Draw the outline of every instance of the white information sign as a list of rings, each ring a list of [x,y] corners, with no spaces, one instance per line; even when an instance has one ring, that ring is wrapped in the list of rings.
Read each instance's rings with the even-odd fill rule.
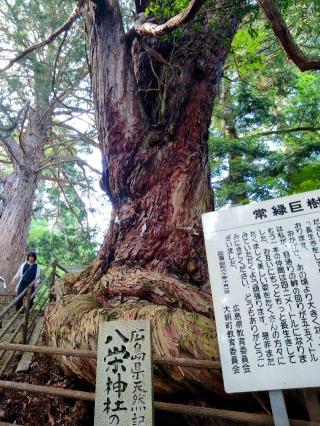
[[[226,392],[239,392],[320,386],[320,190],[310,192],[281,198],[207,214],[202,217],[209,271],[212,288],[224,382]]]
[[[151,338],[150,321],[138,320],[136,321],[122,321],[104,322],[100,324],[99,332],[96,383],[95,416],[94,421],[95,426],[115,425],[113,426],[153,426],[153,400],[152,377]]]

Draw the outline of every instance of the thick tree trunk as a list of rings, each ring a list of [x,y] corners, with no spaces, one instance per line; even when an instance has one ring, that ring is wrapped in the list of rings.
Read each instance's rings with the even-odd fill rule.
[[[28,231],[32,214],[32,207],[38,182],[37,175],[31,172],[29,173],[25,170],[18,169],[7,178],[5,186],[5,196],[6,200],[2,212],[0,219],[0,275],[4,277],[9,282],[13,277],[21,263],[25,255]]]
[[[131,51],[125,41],[117,3],[112,1],[108,7],[102,0],[95,7],[90,3],[87,19],[91,52],[91,65],[100,143],[105,165],[103,185],[113,203],[115,214],[113,225],[100,253],[100,273],[105,273],[109,267],[135,266],[148,270],[174,275],[199,287],[207,284],[207,272],[200,220],[201,214],[211,209],[212,198],[209,180],[207,141],[213,103],[219,86],[223,66],[236,25],[236,20],[232,13],[217,22],[215,30],[211,24],[213,17],[210,10],[205,11],[198,24],[201,30],[195,31],[192,26],[183,30],[181,36],[166,42],[145,37],[134,40]]]
[[[113,220],[98,257],[94,264],[79,276],[67,278],[65,282],[67,295],[47,312],[46,325],[48,344],[95,349],[99,319],[146,318],[151,320],[153,325],[153,350],[156,355],[184,356],[212,359],[218,356],[218,347],[212,314],[204,247],[201,229],[201,214],[211,209],[212,201],[208,160],[207,141],[213,103],[218,90],[224,63],[237,23],[231,9],[222,17],[214,16],[209,9],[202,11],[198,21],[181,30],[180,34],[163,41],[144,36],[135,38],[131,46],[126,42],[117,1],[100,1],[87,3],[86,20],[90,50],[90,63],[100,145],[104,161],[104,171],[101,183],[113,203]],[[188,369],[161,368],[156,373],[156,388],[157,392],[172,393],[186,388],[193,393],[199,393],[199,384],[209,391],[222,392],[221,374],[204,370],[195,372]],[[84,359],[71,360],[57,357],[58,362],[65,370],[94,382],[94,364]],[[74,296],[79,293],[88,293],[87,296]]]

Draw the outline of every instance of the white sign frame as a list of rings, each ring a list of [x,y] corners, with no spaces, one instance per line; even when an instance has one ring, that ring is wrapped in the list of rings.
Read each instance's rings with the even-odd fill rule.
[[[105,321],[100,323],[99,331],[96,382],[95,412],[94,425],[99,426],[111,425],[118,426],[153,426],[154,422],[153,393],[153,378],[150,321],[143,320]]]
[[[282,227],[286,231],[297,222],[305,224],[307,220],[320,220],[320,190],[304,193],[280,198],[205,214],[202,217],[209,272],[212,291],[225,390],[228,393],[310,387],[316,387],[320,385],[320,335],[316,334],[316,353],[317,361],[312,363],[287,365],[274,368],[270,366],[260,370],[255,369],[249,374],[233,374],[230,354],[231,350],[228,339],[224,309],[227,306],[243,305],[243,295],[239,265],[233,271],[229,271],[232,260],[224,259],[225,263],[230,263],[225,274],[219,263],[219,252],[221,261],[221,251],[226,252],[226,234],[234,235],[236,228],[238,234],[249,233],[252,229],[262,233],[267,228],[271,229],[275,226]],[[309,284],[320,320],[320,273],[318,268],[316,276],[311,276],[315,268],[315,260],[311,258],[310,250],[301,250],[301,259],[309,279]],[[243,311],[243,329],[245,339],[250,335],[250,320],[247,312]],[[252,342],[247,339],[248,358],[254,359]],[[286,243],[285,247],[286,251],[292,252],[292,243]],[[253,269],[257,275],[258,268],[254,261]],[[317,238],[317,243],[320,248],[319,234]],[[269,242],[262,246],[270,246]],[[310,200],[314,200],[313,205]],[[236,347],[240,349],[240,344]]]

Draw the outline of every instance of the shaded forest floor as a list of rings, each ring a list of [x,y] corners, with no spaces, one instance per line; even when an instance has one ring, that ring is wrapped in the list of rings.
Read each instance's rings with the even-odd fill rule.
[[[4,410],[5,416],[3,420],[22,425],[38,426],[43,425],[86,426],[92,425],[94,405],[83,401],[77,401],[46,395],[13,391],[7,390],[2,390],[0,394],[0,409]],[[4,376],[4,380],[8,380],[20,382],[26,382],[39,385],[59,387],[69,389],[79,389],[90,392],[94,391],[93,387],[73,379],[64,375],[60,369],[54,364],[49,356],[42,354],[36,354],[33,359],[30,369],[26,372],[12,373]]]
[[[4,421],[20,425],[39,426],[45,425],[56,426],[92,426],[94,417],[94,404],[89,402],[67,399],[46,395],[5,390],[0,390],[0,410],[4,410]],[[53,362],[49,356],[42,354],[36,354],[28,372],[10,373],[4,376],[4,380],[26,382],[39,385],[50,386],[94,392],[93,386],[65,375]],[[222,409],[260,413],[265,413],[259,403],[248,395],[226,399],[214,397],[208,398],[207,404],[194,399],[187,395],[182,395],[174,400],[166,398],[155,398],[159,400],[184,404],[209,406]],[[177,415],[157,411],[155,417],[155,426],[205,426],[209,425],[224,426],[230,426],[235,423],[214,419],[184,417]],[[309,419],[302,404],[297,403],[297,395],[294,391],[287,393],[286,398],[290,418]],[[266,393],[259,393],[259,399],[270,409]]]
[[[0,410],[3,410],[5,414],[3,420],[12,423],[16,423],[19,425],[40,426],[45,425],[60,426],[92,426],[94,417],[94,404],[89,402],[81,401],[77,401],[46,395],[13,391],[9,390],[0,391]],[[93,392],[94,388],[83,381],[79,381],[67,376],[54,364],[49,356],[42,354],[36,354],[33,358],[30,368],[27,372],[11,373],[4,376],[4,380],[30,383],[39,385],[50,386]],[[197,426],[209,424],[212,425],[231,425],[231,423],[219,420],[207,422],[205,418],[194,418],[188,417],[188,424],[183,416],[161,412],[156,412],[155,424],[158,426],[186,426],[186,424]],[[258,409],[252,406],[252,401],[243,406],[243,400],[241,406],[230,401],[225,407],[225,403],[215,400],[211,406],[215,405],[218,408],[225,408],[238,410],[251,409]],[[177,403],[189,403],[193,405],[200,405],[198,401],[192,400],[187,395],[174,400]],[[174,402],[167,398],[161,398],[162,401]]]

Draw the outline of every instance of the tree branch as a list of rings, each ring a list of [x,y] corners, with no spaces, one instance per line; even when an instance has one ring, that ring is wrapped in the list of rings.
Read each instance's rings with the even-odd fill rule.
[[[73,135],[68,135],[68,137],[77,138],[77,140],[81,140],[97,148],[100,148],[99,144],[91,138],[85,134],[78,130],[74,127],[70,125],[62,123],[58,123],[57,126],[60,127],[64,128],[76,133],[77,137],[71,136]]]
[[[163,24],[154,24],[150,22],[146,22],[142,23],[140,19],[136,21],[135,25],[135,29],[137,33],[142,34],[146,34],[151,35],[156,37],[160,37],[165,34],[173,30],[178,27],[187,23],[193,18],[200,9],[204,2],[203,0],[191,0],[188,6],[179,14],[173,17]]]
[[[51,172],[55,178],[58,186],[64,197],[66,203],[68,207],[73,214],[77,220],[83,232],[85,232],[81,219],[75,210],[72,206],[68,199],[67,195],[59,177],[57,176],[53,170],[51,170]]]
[[[21,167],[20,156],[19,148],[15,141],[11,136],[1,135],[1,132],[0,135],[0,139],[2,143],[12,162],[14,162],[20,167]]]
[[[286,24],[276,3],[272,0],[257,0],[263,10],[269,22],[274,33],[278,39],[287,56],[301,71],[316,70],[320,70],[320,57],[306,56],[308,55],[304,54],[300,48],[295,42]]]
[[[89,235],[89,222],[87,210],[85,205],[83,201],[79,195],[74,184],[70,181],[69,180],[69,185],[70,185],[76,197],[81,205],[82,205],[85,217],[86,217],[86,224],[87,232]],[[61,170],[61,172],[65,179],[67,179],[67,177],[63,170]]]
[[[65,184],[66,185],[70,184],[78,186],[89,194],[91,190],[91,192],[95,193],[97,192],[91,185],[89,186],[86,185],[81,182],[69,179],[70,178],[66,176],[66,178],[64,179],[60,179],[61,183]],[[41,174],[40,177],[41,180],[44,180],[50,182],[56,182],[56,180],[54,177],[47,175]]]
[[[320,127],[306,126],[302,127],[300,127],[284,129],[274,130],[263,132],[251,135],[251,137],[257,137],[273,135],[278,134],[299,133],[297,132],[315,132],[320,131]]]
[[[48,167],[52,167],[54,165],[59,164],[63,162],[75,162],[80,166],[85,166],[99,175],[101,175],[101,172],[97,169],[88,164],[85,160],[80,159],[79,157],[73,156],[66,156],[56,157],[54,156],[40,163],[38,170],[42,170]]]
[[[23,144],[23,130],[25,123],[27,119],[28,112],[29,110],[30,104],[29,102],[26,104],[27,106],[24,112],[23,118],[21,122],[19,134],[19,144],[22,151],[25,157],[26,157],[26,153]]]
[[[61,26],[57,30],[50,34],[48,38],[29,47],[23,51],[18,54],[17,56],[10,60],[8,64],[4,68],[0,69],[0,73],[6,71],[10,68],[17,62],[18,62],[25,57],[36,50],[52,43],[61,33],[69,30],[77,19],[81,16],[82,12],[81,10],[80,1],[75,7],[73,11],[66,22]]]

